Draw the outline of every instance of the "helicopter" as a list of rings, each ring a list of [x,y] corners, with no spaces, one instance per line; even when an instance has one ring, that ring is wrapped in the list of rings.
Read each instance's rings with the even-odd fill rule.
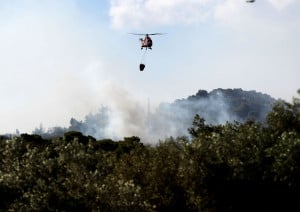
[[[147,49],[151,49],[152,51],[152,47],[153,43],[152,40],[149,35],[161,35],[164,33],[157,33],[145,34],[135,33],[131,33],[129,34],[138,35],[143,35],[146,37],[142,38],[139,39],[141,43],[141,51],[144,47],[147,51]]]
[[[145,67],[145,61],[144,63],[145,59],[147,50],[148,49],[152,50],[152,46],[153,44],[152,40],[149,35],[161,35],[165,33],[152,33],[148,34],[147,32],[147,34],[135,33],[131,33],[129,34],[137,35],[141,36],[142,35],[146,37],[142,38],[139,39],[141,43],[141,49],[142,51],[145,47],[146,52],[145,50],[142,54],[142,56],[140,66],[139,65],[140,71],[143,71]]]

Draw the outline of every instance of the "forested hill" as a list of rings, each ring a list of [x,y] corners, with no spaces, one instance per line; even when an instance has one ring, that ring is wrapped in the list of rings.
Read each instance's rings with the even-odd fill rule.
[[[223,124],[227,122],[233,122],[237,121],[242,123],[248,120],[252,120],[258,122],[265,122],[267,114],[271,111],[276,100],[269,95],[260,93],[255,91],[245,91],[241,89],[222,89],[218,88],[209,92],[205,90],[199,90],[196,94],[183,99],[176,100],[172,103],[162,103],[154,113],[150,114],[149,123],[147,127],[149,129],[151,135],[155,134],[161,137],[166,136],[181,136],[186,134],[187,130],[191,125],[196,114],[205,119],[206,124],[216,125]]]
[[[274,104],[277,101],[269,95],[254,91],[245,91],[241,89],[223,89],[219,88],[208,92],[205,90],[200,90],[194,95],[190,96],[185,99],[177,100],[171,105],[174,107],[182,107],[190,111],[191,114],[198,114],[205,118],[209,122],[213,124],[221,124],[227,121],[234,121],[243,122],[247,120],[254,120],[260,122],[265,122],[267,114],[271,111]]]
[[[79,131],[85,135],[89,135],[99,139],[107,138],[114,139],[122,138],[125,134],[128,136],[134,135],[153,142],[163,139],[170,136],[184,136],[188,134],[187,130],[191,125],[196,114],[205,119],[207,124],[217,125],[237,121],[242,123],[250,119],[259,122],[265,122],[267,114],[270,112],[276,100],[268,95],[253,91],[245,91],[241,89],[215,89],[210,92],[203,90],[199,90],[196,94],[183,99],[178,99],[171,103],[162,103],[153,111],[143,107],[137,108],[136,105],[126,105],[131,103],[125,102],[123,107],[121,104],[117,111],[108,107],[102,106],[97,113],[87,115],[82,121],[75,118],[71,118],[69,127],[65,128],[60,127],[56,127],[46,130],[41,127],[34,130],[33,134],[37,134],[47,138],[61,136],[66,132],[71,131]]]

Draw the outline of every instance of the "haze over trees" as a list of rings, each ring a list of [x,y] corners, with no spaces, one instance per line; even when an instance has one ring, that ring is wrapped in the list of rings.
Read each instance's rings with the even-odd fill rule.
[[[273,108],[268,114],[264,123],[253,120],[242,122],[228,122],[221,124],[209,124],[200,114],[196,114],[188,130],[190,137],[170,137],[154,145],[146,145],[139,137],[133,136],[118,140],[104,139],[97,140],[93,137],[84,135],[80,132],[72,131],[65,133],[60,137],[45,139],[38,135],[23,134],[12,138],[1,136],[0,141],[0,211],[7,211],[159,211],[300,211],[300,99],[295,98],[292,103],[281,101],[276,103]]]
[[[272,96],[254,91],[245,91],[241,89],[222,89],[218,88],[209,92],[205,90],[199,90],[196,94],[183,99],[179,99],[171,103],[161,103],[155,111],[151,111],[149,108],[133,107],[135,114],[123,117],[118,111],[112,111],[110,107],[102,106],[96,113],[86,115],[83,121],[71,118],[69,127],[54,127],[47,130],[41,126],[33,131],[33,134],[41,135],[44,138],[50,138],[60,136],[69,131],[77,131],[81,132],[85,135],[89,135],[99,139],[109,138],[114,139],[119,139],[123,137],[122,133],[133,134],[138,136],[145,140],[150,140],[155,143],[159,140],[171,136],[175,137],[180,136],[187,136],[187,130],[190,126],[194,118],[195,114],[198,114],[206,120],[206,123],[216,125],[237,121],[242,123],[248,120],[253,120],[264,123],[267,115],[271,110],[276,101]],[[123,112],[131,114],[133,111],[126,110],[126,107]],[[118,132],[115,128],[122,128],[123,132]]]

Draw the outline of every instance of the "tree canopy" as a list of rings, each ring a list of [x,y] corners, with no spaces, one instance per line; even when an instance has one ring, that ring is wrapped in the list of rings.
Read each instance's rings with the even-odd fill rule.
[[[59,137],[49,139],[45,139],[38,135],[23,134],[12,138],[0,136],[0,211],[7,211],[174,211],[300,211],[300,100],[295,98],[292,103],[278,102],[268,115],[266,123],[262,123],[251,120],[242,123],[236,122],[217,125],[207,124],[205,119],[199,115],[195,116],[189,131],[191,137],[170,137],[161,141],[156,145],[146,145],[136,136],[126,137],[118,141],[107,139],[97,140],[90,136],[86,136],[79,132],[71,131]]]

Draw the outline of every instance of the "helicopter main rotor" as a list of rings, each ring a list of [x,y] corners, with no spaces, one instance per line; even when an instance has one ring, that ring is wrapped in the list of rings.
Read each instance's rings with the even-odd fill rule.
[[[166,33],[130,33],[128,34],[139,35],[145,35],[143,36],[150,35],[162,35]]]

